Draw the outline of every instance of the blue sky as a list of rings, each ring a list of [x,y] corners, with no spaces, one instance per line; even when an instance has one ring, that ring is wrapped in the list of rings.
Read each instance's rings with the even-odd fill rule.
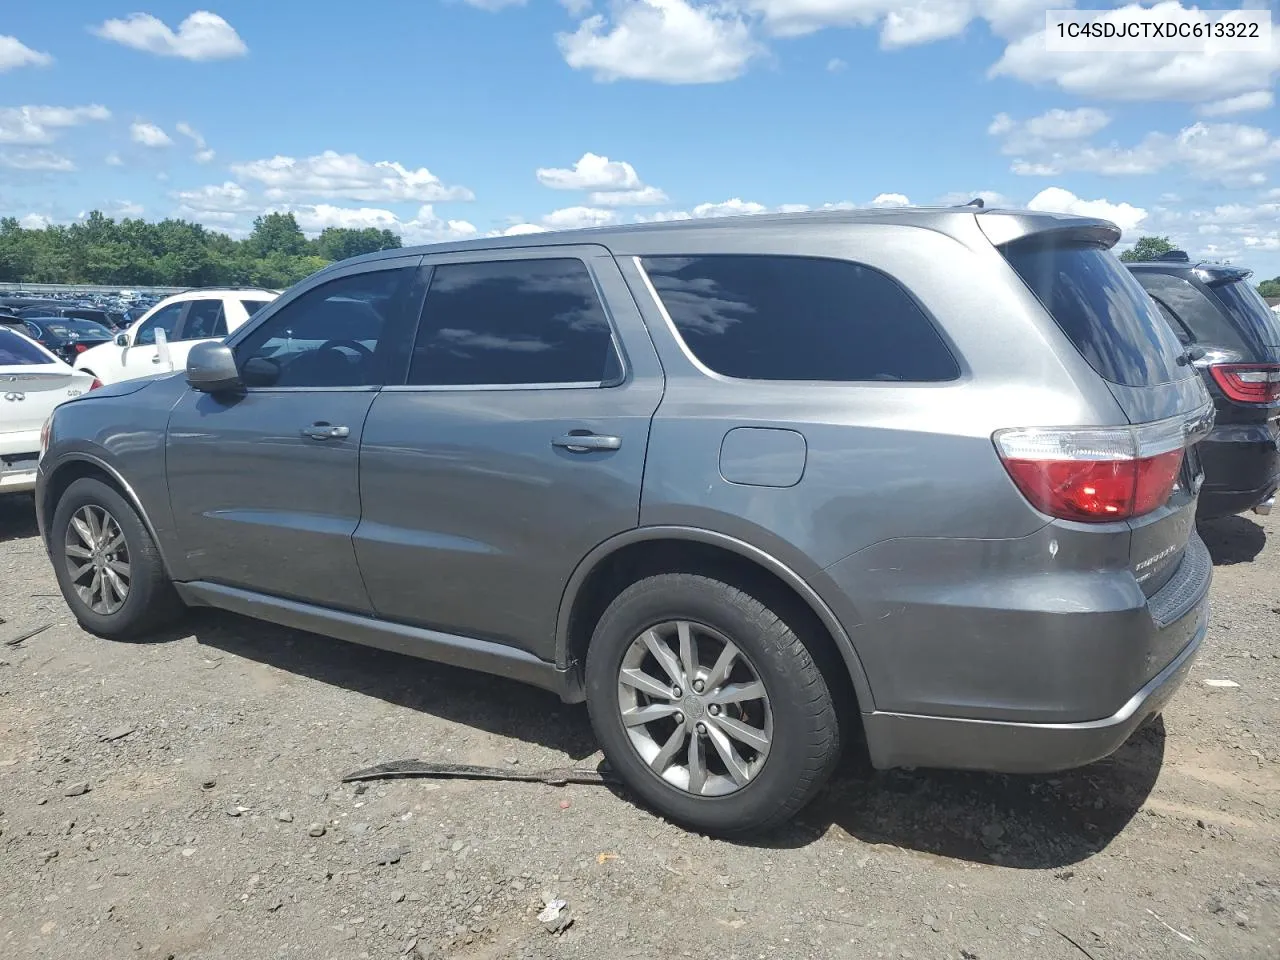
[[[720,0],[371,0],[362,4],[329,0],[176,0],[60,0],[47,4],[9,2],[0,14],[0,215],[68,223],[90,208],[153,219],[179,215],[240,236],[265,210],[293,210],[309,234],[328,226],[390,226],[411,242],[504,232],[806,206],[958,202],[981,191],[988,201],[1110,216],[1127,234],[1168,233],[1197,255],[1232,259],[1269,277],[1280,273],[1280,154],[1274,100],[1280,42],[1259,53],[1045,53],[1044,10],[1069,6],[1066,0]],[[1111,17],[1195,17],[1176,1],[1119,8]]]

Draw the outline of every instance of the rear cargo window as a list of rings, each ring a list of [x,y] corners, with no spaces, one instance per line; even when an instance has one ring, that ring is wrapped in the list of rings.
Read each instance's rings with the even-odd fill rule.
[[[1140,284],[1108,250],[1094,245],[1052,245],[1032,242],[1003,247],[1002,253],[1095,371],[1106,380],[1131,387],[1165,383],[1195,375],[1194,370],[1177,362],[1183,350],[1169,326]]]
[[[1221,284],[1210,284],[1209,289],[1231,315],[1247,329],[1251,328],[1257,330],[1264,344],[1275,346],[1280,344],[1280,320],[1253,286],[1244,279]]]
[[[54,359],[42,351],[23,336],[5,328],[0,328],[0,367],[43,364],[53,363]]]
[[[686,347],[703,365],[718,374],[741,379],[774,380],[938,382],[959,377],[956,361],[924,312],[896,281],[874,269],[848,261],[791,256],[715,255],[709,256],[643,258],[642,263]]]

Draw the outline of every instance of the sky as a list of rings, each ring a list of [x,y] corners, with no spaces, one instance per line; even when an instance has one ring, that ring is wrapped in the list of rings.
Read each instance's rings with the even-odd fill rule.
[[[292,211],[309,236],[328,226],[390,227],[411,243],[603,224],[823,207],[967,202],[1106,216],[1124,229],[1124,244],[1144,234],[1168,235],[1195,257],[1229,260],[1268,278],[1280,274],[1280,150],[1274,92],[1280,65],[1280,29],[1269,52],[1045,52],[1045,10],[1071,6],[1069,0],[371,0],[62,0],[48,3],[9,1],[0,6],[0,213],[33,225],[72,222],[94,208],[116,217],[183,217],[240,238],[264,211]],[[1088,0],[1112,19],[1197,17],[1188,3],[1113,4]],[[1203,9],[1269,5],[1237,2]]]

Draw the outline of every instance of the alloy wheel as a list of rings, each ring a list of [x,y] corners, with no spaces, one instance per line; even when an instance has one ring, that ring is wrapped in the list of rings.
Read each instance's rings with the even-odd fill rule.
[[[746,787],[759,773],[768,757],[773,735],[773,717],[765,686],[747,656],[727,637],[708,626],[688,621],[667,621],[647,629],[631,642],[622,660],[618,677],[618,699],[622,722],[633,747],[654,773],[672,786],[698,796],[725,796]]]
[[[103,506],[89,504],[79,508],[73,515],[66,531],[64,545],[64,557],[72,584],[82,602],[95,613],[102,615],[114,614],[123,606],[128,597],[131,583],[131,567],[128,549],[123,532],[117,520]]]

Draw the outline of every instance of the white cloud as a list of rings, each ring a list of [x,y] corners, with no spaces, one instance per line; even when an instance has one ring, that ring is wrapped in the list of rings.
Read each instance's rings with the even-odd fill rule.
[[[22,229],[33,230],[41,230],[53,225],[53,219],[47,215],[34,213],[28,213],[19,219],[19,225]]]
[[[798,213],[810,211],[811,207],[806,204],[792,203],[781,204],[776,208],[776,212],[781,213]]]
[[[110,119],[110,111],[99,105],[77,107],[31,106],[0,108],[0,143],[7,143],[31,145],[48,143],[54,140],[59,130],[80,125],[92,121],[104,121]]]
[[[469,239],[478,235],[477,229],[467,221],[442,219],[436,215],[431,205],[422,205],[413,219],[405,220],[388,210],[377,208],[346,208],[325,204],[285,207],[273,212],[292,212],[304,233],[314,236],[330,227],[353,229],[373,228],[390,230],[400,235],[406,245]]]
[[[1126,232],[1133,230],[1149,216],[1146,210],[1124,202],[1115,204],[1105,199],[1085,200],[1061,187],[1050,187],[1043,190],[1028,202],[1027,208],[1031,210],[1069,214],[1106,219],[1114,223]]]
[[[409,169],[397,162],[383,161],[372,163],[354,154],[342,154],[329,150],[319,155],[300,159],[284,156],[233,165],[232,170],[242,179],[257,181],[266,187],[265,196],[272,201],[290,201],[307,197],[341,198],[366,202],[399,202],[410,201],[424,203],[474,199],[474,194],[465,187],[447,186],[426,168]]]
[[[759,214],[768,212],[768,208],[761,204],[754,202],[745,202],[739,198],[734,198],[718,203],[702,203],[693,208],[693,218],[702,218]]]
[[[105,156],[104,161],[108,166],[114,166],[118,167],[124,165],[124,161],[117,152],[112,151]]]
[[[6,35],[0,35],[0,73],[26,66],[48,66],[53,62],[53,58],[48,54],[34,50],[26,46],[15,37]]]
[[[693,215],[687,211],[670,210],[672,211],[663,211],[647,214],[638,214],[634,215],[633,220],[637,223],[651,223],[680,221],[692,219]]]
[[[628,79],[677,84],[714,83],[734,79],[742,74],[752,60],[765,52],[753,36],[746,16],[720,4],[696,5],[686,0],[615,0],[611,16],[596,14],[582,21],[574,33],[559,33],[556,38],[565,61],[571,68],[591,71],[596,80],[604,82]]]
[[[512,225],[492,235],[503,236],[516,236],[527,235],[544,232],[547,232],[548,228],[540,225],[520,222]]]
[[[128,200],[115,200],[101,205],[98,209],[108,217],[119,218],[140,218],[145,212],[145,208],[141,205]],[[78,219],[83,220],[89,216],[89,210],[78,213]]]
[[[1044,22],[1043,12],[1048,9],[1073,6],[1071,0],[924,0],[907,4],[900,0],[740,0],[743,6],[761,15],[769,32],[781,36],[799,36],[830,27],[880,27],[880,43],[883,48],[896,48],[930,42],[961,34],[974,19],[984,19],[994,32],[1002,36],[1016,36]]]
[[[176,32],[156,17],[146,13],[135,13],[124,19],[110,19],[92,31],[100,37],[136,49],[163,56],[173,56],[195,61],[215,60],[243,56],[248,53],[248,48],[238,34],[224,18],[207,11],[196,11],[180,23]]]
[[[1274,96],[1270,90],[1259,90],[1204,104],[1197,107],[1197,114],[1206,117],[1217,117],[1269,109],[1274,103]]]
[[[177,132],[191,140],[196,150],[193,156],[197,163],[204,164],[212,161],[216,156],[215,151],[209,149],[204,137],[194,128],[186,122],[179,122],[176,126]]]
[[[1145,232],[1169,235],[1177,247],[1187,250],[1192,258],[1231,259],[1280,249],[1280,201],[1280,190],[1262,193],[1257,203],[1238,203],[1222,204],[1211,208],[1157,207],[1144,227]]]
[[[153,124],[139,121],[131,124],[130,131],[131,139],[136,143],[149,148],[158,148],[171,146],[173,142],[170,136],[163,129]]]
[[[70,172],[77,168],[70,158],[48,150],[30,150],[10,153],[0,151],[0,167],[29,171]]]
[[[1009,44],[1000,60],[989,69],[989,77],[1007,76],[1031,83],[1053,85],[1071,94],[1117,100],[1169,100],[1201,102],[1270,89],[1280,68],[1280,44],[1273,43],[1268,51],[1244,52],[1215,49],[1211,40],[1203,52],[1098,52],[1085,49],[1069,51],[1046,51],[1044,27]],[[1149,21],[1204,22],[1206,15],[1172,0],[1145,7],[1135,3],[1106,13],[1102,20],[1117,23]]]
[[[664,191],[659,188],[651,186],[644,186],[636,189],[614,191],[592,192],[589,197],[589,202],[594,205],[614,207],[619,206],[642,206],[662,204],[668,202],[668,197]]]
[[[623,161],[612,161],[606,157],[587,152],[570,168],[539,168],[536,172],[537,179],[542,185],[553,189],[572,190],[627,190],[639,188],[643,185],[633,166]]]
[[[1236,124],[1212,124],[1199,122],[1182,129],[1175,135],[1151,133],[1132,146],[1111,145],[1095,146],[1085,142],[1089,134],[1103,128],[1109,119],[1100,111],[1084,108],[1073,111],[1053,111],[1020,124],[1005,114],[998,114],[987,132],[1003,137],[1002,152],[1015,157],[1010,170],[1023,176],[1058,176],[1066,172],[1086,172],[1112,176],[1150,174],[1172,167],[1183,167],[1186,172],[1196,177],[1234,187],[1256,185],[1266,180],[1265,169],[1280,159],[1280,143],[1261,128]]]
[[[244,187],[232,181],[227,181],[220,185],[207,185],[194,190],[176,192],[173,196],[179,201],[179,214],[185,216],[196,214],[227,214],[232,217],[253,210],[254,206],[250,201],[250,195]]]
[[[595,208],[584,206],[575,206],[556,210],[542,218],[542,224],[549,229],[556,230],[604,226],[617,223],[617,213],[612,210]]]
[[[877,207],[893,207],[910,206],[910,201],[908,197],[899,193],[883,193],[876,196],[872,201],[872,206]]]
[[[838,58],[831,58],[826,65],[826,71],[833,73],[842,72],[847,69],[848,63],[842,59]]]

